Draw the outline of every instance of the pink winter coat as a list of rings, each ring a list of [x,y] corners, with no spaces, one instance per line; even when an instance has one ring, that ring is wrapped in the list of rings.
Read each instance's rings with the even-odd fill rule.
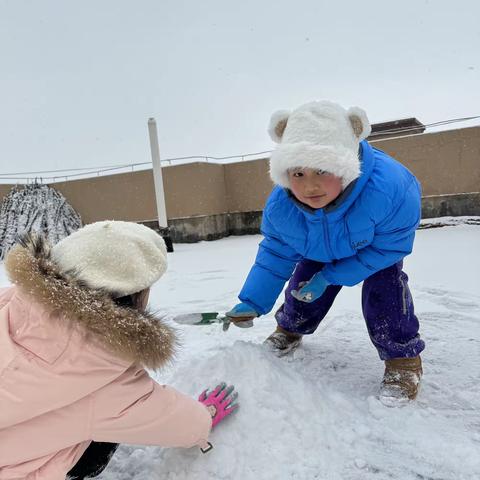
[[[174,345],[173,331],[149,314],[117,306],[107,295],[86,288],[76,281],[71,273],[67,276],[56,270],[45,247],[27,246],[14,248],[7,257],[6,266],[10,279],[17,285],[0,291],[0,480],[64,480],[68,471],[73,467],[92,440],[110,442],[176,447],[205,446],[211,427],[211,416],[202,404],[167,386],[160,385],[150,378],[143,366],[157,368],[171,358]]]

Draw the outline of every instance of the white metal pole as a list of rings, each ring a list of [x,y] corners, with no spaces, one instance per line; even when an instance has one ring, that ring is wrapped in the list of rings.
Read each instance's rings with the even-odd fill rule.
[[[165,229],[168,227],[167,220],[163,180],[159,148],[157,129],[155,118],[149,118],[148,125],[151,151],[153,170],[154,181],[156,200],[158,221],[159,223],[159,227]]]

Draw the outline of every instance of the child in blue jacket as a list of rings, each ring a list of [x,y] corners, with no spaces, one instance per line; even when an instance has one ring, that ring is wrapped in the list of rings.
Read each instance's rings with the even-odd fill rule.
[[[416,397],[422,372],[420,353],[425,347],[418,333],[419,327],[408,285],[408,278],[402,269],[402,259],[412,251],[415,233],[421,214],[421,189],[416,177],[401,164],[383,152],[374,148],[365,140],[372,130],[364,110],[356,107],[346,110],[339,105],[325,101],[304,104],[292,112],[280,111],[272,115],[269,131],[272,139],[279,144],[270,157],[270,175],[276,185],[268,199],[263,213],[262,230],[264,238],[260,244],[257,256],[239,296],[241,302],[226,314],[238,326],[251,325],[251,320],[270,311],[288,280],[284,303],[274,315],[279,326],[265,341],[278,355],[286,354],[298,346],[303,336],[314,332],[327,313],[342,286],[353,286],[363,281],[362,308],[370,337],[386,367],[380,394],[382,398],[405,401]]]

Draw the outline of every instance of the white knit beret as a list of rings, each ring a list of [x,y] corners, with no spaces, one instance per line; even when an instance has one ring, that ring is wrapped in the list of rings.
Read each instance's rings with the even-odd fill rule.
[[[77,278],[85,283],[89,288],[106,290],[118,297],[138,292],[150,286],[165,273],[167,266],[167,250],[162,237],[153,230],[143,225],[131,222],[117,221],[102,221],[87,225],[57,243],[52,249],[52,259],[63,272],[72,272]]]
[[[288,170],[294,168],[309,168],[323,170],[341,178],[343,188],[360,175],[360,162],[358,158],[359,142],[368,137],[371,131],[371,127],[366,114],[363,110],[357,107],[352,107],[347,110],[335,103],[327,101],[315,101],[303,105],[291,112],[283,110],[278,111],[273,114],[270,121],[269,132],[272,139],[279,144],[270,157],[270,174],[273,182],[288,188],[289,184]]]

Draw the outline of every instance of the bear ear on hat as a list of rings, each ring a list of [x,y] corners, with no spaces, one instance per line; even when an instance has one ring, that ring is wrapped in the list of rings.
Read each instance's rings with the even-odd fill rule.
[[[272,114],[268,130],[270,136],[273,141],[277,143],[280,143],[282,139],[284,131],[287,125],[288,119],[290,115],[290,112],[285,110],[279,110]]]
[[[365,111],[358,107],[351,107],[347,112],[348,117],[354,133],[360,142],[361,141],[368,137],[371,132],[371,126]]]

